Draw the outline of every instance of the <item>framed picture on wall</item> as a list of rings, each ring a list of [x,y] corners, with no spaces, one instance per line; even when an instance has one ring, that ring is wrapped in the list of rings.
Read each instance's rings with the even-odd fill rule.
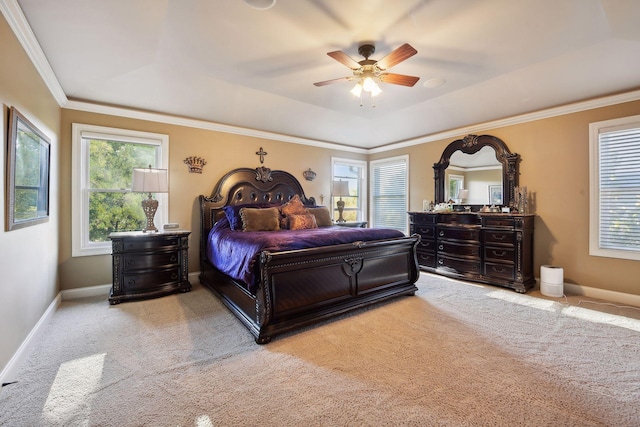
[[[6,178],[6,219],[5,229],[9,231],[49,221],[49,192],[50,170],[50,140],[32,123],[14,107],[11,107],[9,117],[9,128],[7,145]]]
[[[503,196],[502,191],[502,186],[500,185],[490,185],[488,186],[489,194],[489,204],[494,205],[502,205]]]

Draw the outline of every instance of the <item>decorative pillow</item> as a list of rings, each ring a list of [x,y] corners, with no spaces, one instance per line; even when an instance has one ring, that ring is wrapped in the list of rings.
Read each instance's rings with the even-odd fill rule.
[[[242,220],[242,231],[274,231],[280,229],[280,216],[278,208],[273,207],[269,208],[256,209],[247,207],[240,209],[240,216]]]
[[[298,195],[295,195],[286,203],[280,206],[280,211],[282,216],[306,214],[307,210],[301,201]]]
[[[288,223],[288,228],[291,230],[295,230],[308,229],[319,228],[316,222],[316,218],[313,214],[307,213],[308,214],[292,215],[287,215]]]
[[[331,216],[329,209],[325,206],[319,206],[315,207],[307,208],[307,211],[315,216],[316,220],[317,226],[320,227],[332,226],[333,224]]]
[[[240,210],[243,208],[255,209],[271,207],[276,207],[280,205],[277,203],[272,203],[264,202],[266,203],[248,204],[244,204],[232,206],[225,206],[223,210],[227,219],[232,230],[242,230],[243,228],[242,220],[240,216]]]

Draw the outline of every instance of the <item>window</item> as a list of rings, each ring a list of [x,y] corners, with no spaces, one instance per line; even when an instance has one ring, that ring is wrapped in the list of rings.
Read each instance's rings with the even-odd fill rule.
[[[332,158],[332,181],[348,181],[349,197],[341,197],[345,204],[343,213],[343,217],[347,222],[365,221],[366,203],[366,162],[352,159]],[[337,201],[341,198],[332,196],[331,203],[334,221],[338,219]]]
[[[144,194],[130,192],[133,167],[143,167],[166,168],[168,163],[168,136],[157,134],[73,123],[72,136],[72,256],[81,256],[107,254],[111,253],[111,243],[108,237],[109,233],[116,231],[141,230],[145,227],[146,221],[141,205]],[[158,224],[166,222],[168,206],[166,193],[153,195],[159,202],[159,207],[154,221]]]
[[[454,200],[459,201],[459,194],[460,190],[464,188],[464,176],[460,175],[452,174],[448,174],[448,193],[445,199],[448,200]]]
[[[408,228],[407,214],[408,208],[408,156],[401,156],[390,158],[371,162],[371,208],[372,206],[371,219],[371,227],[384,227],[393,228],[408,234]]]
[[[605,121],[590,124],[590,255],[636,260],[640,260],[640,116]]]

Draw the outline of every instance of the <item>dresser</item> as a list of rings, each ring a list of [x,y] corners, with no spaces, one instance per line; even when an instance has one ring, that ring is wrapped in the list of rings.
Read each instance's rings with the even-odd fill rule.
[[[108,235],[112,242],[112,265],[113,283],[108,301],[112,304],[116,304],[126,300],[141,299],[161,296],[176,292],[187,292],[192,288],[188,278],[188,247],[190,231],[177,230],[147,233],[139,232],[116,232]]]
[[[409,212],[410,232],[422,236],[417,250],[418,264],[427,271],[451,277],[508,287],[522,293],[533,287],[535,283],[533,268],[533,236],[535,215],[487,213],[453,213]]]

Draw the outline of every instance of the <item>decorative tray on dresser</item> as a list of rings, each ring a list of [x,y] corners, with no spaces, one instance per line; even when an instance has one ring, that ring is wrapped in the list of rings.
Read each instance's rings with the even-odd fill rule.
[[[432,212],[409,212],[411,234],[418,234],[422,237],[417,252],[419,265],[427,271],[447,276],[507,287],[523,293],[532,288],[535,283],[533,268],[533,236],[535,215],[465,212],[436,213]]]
[[[141,299],[161,296],[176,292],[187,292],[192,288],[188,278],[188,246],[190,231],[180,230],[172,230],[147,233],[141,232],[113,232],[108,236],[112,241],[112,265],[113,283],[110,294],[109,300],[111,304],[116,304],[126,300]]]

